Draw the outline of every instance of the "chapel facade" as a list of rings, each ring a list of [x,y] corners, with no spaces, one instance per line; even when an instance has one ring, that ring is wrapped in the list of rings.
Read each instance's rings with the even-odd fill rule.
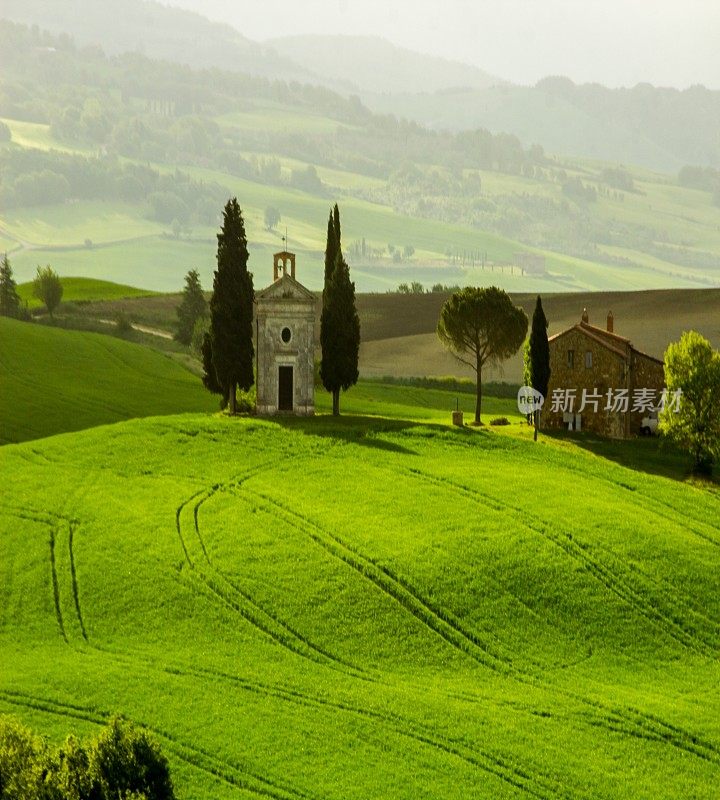
[[[255,309],[257,413],[262,415],[291,414],[306,416],[314,414],[314,371],[316,299],[313,293],[299,283],[296,278],[296,255],[283,250],[273,256],[273,283],[255,295]]]

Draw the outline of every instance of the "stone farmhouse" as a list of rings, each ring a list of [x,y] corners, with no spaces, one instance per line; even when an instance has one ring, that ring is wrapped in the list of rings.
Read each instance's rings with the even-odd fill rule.
[[[606,328],[600,328],[590,324],[586,308],[580,322],[549,338],[551,374],[547,397],[541,413],[541,426],[547,429],[564,427],[573,430],[589,430],[608,437],[625,438],[640,434],[642,418],[654,414],[664,386],[663,362],[635,348],[630,341],[614,332],[614,320],[612,312],[608,312]]]
[[[314,367],[316,304],[316,296],[297,281],[295,275],[295,254],[284,251],[273,256],[273,283],[255,295],[255,329],[257,413],[270,415],[280,414],[314,415]]]

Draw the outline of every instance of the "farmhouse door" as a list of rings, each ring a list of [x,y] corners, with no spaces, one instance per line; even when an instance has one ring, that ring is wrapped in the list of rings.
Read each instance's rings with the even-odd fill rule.
[[[279,366],[278,397],[278,410],[283,411],[293,411],[293,366]]]

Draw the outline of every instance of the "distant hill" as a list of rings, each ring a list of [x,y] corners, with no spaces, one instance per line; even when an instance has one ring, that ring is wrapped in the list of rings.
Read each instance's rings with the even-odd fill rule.
[[[524,147],[516,136],[479,130],[448,133],[372,112],[359,101],[323,87],[269,80],[232,71],[199,70],[133,53],[107,57],[100,48],[78,47],[71,39],[0,19],[0,116],[6,141],[0,144],[0,252],[9,251],[17,281],[30,280],[41,260],[64,276],[87,276],[164,291],[177,290],[188,267],[199,268],[205,287],[211,283],[219,211],[229,195],[241,198],[255,264],[268,264],[286,225],[309,287],[322,286],[323,221],[334,199],[342,205],[344,242],[359,291],[383,291],[418,280],[425,286],[492,283],[511,291],[548,292],[599,289],[638,289],[718,285],[720,281],[720,235],[715,171],[682,169],[678,177],[544,153],[542,147]],[[512,266],[525,249],[544,257],[545,272],[529,275]],[[280,229],[269,230],[262,220],[270,205],[283,217]],[[587,114],[586,138],[603,143],[603,134]],[[638,133],[632,143],[649,152]]]
[[[3,0],[1,17],[58,34],[69,33],[80,46],[99,45],[109,55],[132,52],[197,68],[217,68],[359,94],[371,110],[404,118],[440,130],[459,131],[481,128],[517,136],[526,147],[537,143],[554,154],[592,158],[674,172],[685,164],[720,167],[720,92],[697,86],[682,90],[640,84],[632,88],[609,89],[598,84],[575,85],[568,77],[546,77],[533,87],[512,86],[476,67],[403,49],[375,36],[301,36],[278,38],[261,45],[226,24],[213,22],[196,13],[167,6],[151,0],[126,0],[119,16],[112,0]]]
[[[331,77],[344,83],[348,89],[373,93],[432,92],[454,87],[465,87],[471,89],[485,89],[505,82],[471,65],[419,53],[397,46],[378,36],[303,35],[273,39],[266,42],[279,52],[316,74],[327,79]]]
[[[537,143],[553,153],[641,165],[653,169],[675,171],[685,163],[720,167],[720,92],[697,86],[682,90],[640,84],[630,89],[611,89],[595,84],[577,85],[565,77],[548,77],[533,87],[504,85],[477,89],[461,88],[423,93],[363,94],[363,101],[376,112],[396,114],[436,129],[460,131],[482,127],[491,131],[515,134],[526,145]]]
[[[151,0],[123,0],[121,13],[117,13],[117,4],[109,0],[65,0],[59,3],[54,0],[3,0],[0,14],[3,18],[29,25],[37,25],[53,34],[68,33],[80,46],[99,45],[110,55],[126,52],[139,52],[152,58],[167,60],[199,68],[214,67],[276,78],[299,80],[314,83],[320,82],[315,76],[266,47],[245,37],[231,26],[211,21],[196,13],[167,6]]]
[[[203,388],[199,379],[171,359],[151,349],[99,334],[62,330],[0,317],[0,444],[29,440],[132,418],[195,411],[215,411],[219,402]]]

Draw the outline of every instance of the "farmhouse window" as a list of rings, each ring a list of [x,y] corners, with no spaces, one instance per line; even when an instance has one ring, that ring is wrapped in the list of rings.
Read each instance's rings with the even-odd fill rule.
[[[588,369],[592,368],[593,362],[593,360],[592,355],[593,357],[592,351],[586,351],[585,356],[585,367]]]
[[[574,366],[574,350],[568,350],[567,353],[567,366],[572,369]]]

